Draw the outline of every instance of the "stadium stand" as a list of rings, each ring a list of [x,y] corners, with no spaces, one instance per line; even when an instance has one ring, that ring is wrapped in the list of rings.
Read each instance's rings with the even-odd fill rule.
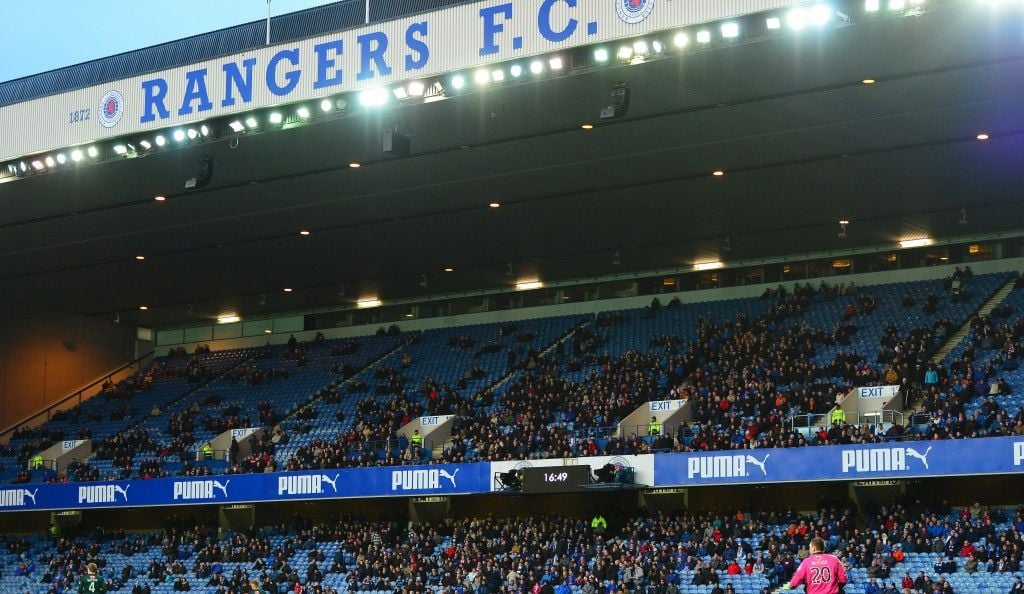
[[[948,279],[857,288],[851,284],[780,287],[758,298],[682,305],[656,302],[643,309],[601,313],[593,317],[558,317],[403,334],[396,331],[362,339],[322,341],[159,358],[147,371],[109,388],[103,395],[12,441],[3,479],[13,482],[217,474],[451,461],[498,460],[802,445],[1008,434],[1021,407],[1012,395],[1000,405],[984,397],[989,385],[946,384],[951,371],[942,366],[943,385],[926,385],[925,373],[934,354],[1012,276],[991,274],[965,277],[961,295],[951,293]],[[943,422],[931,423],[823,427],[808,436],[792,430],[793,416],[825,414],[849,388],[884,381],[906,385],[908,399],[924,393],[924,410],[934,410],[936,401],[960,402],[977,427],[947,431],[949,407],[942,408]],[[76,463],[64,478],[23,470],[31,453],[66,435],[79,435],[74,422],[86,419],[100,450],[93,460]],[[650,437],[643,426],[618,430],[617,423],[641,403],[675,397],[692,404],[693,422]],[[197,449],[225,429],[265,427],[254,454],[243,460],[196,460]],[[414,447],[396,431],[416,417],[455,414],[450,440]],[[970,352],[993,344],[990,327],[975,319]],[[958,377],[965,346],[947,356]],[[1005,303],[1011,309],[1021,298],[1019,289]]]
[[[347,517],[316,523],[298,515],[279,525],[247,531],[218,531],[215,526],[175,519],[162,531],[135,533],[90,533],[42,537],[6,537],[0,586],[6,592],[60,592],[73,582],[78,566],[95,561],[119,592],[191,591],[205,593],[241,590],[254,578],[269,592],[296,592],[298,583],[308,592],[454,592],[477,593],[512,591],[591,593],[636,592],[663,594],[729,592],[755,594],[772,590],[791,576],[811,537],[822,537],[846,565],[851,579],[846,591],[1007,592],[1019,577],[1024,510],[976,504],[959,508],[925,506],[915,499],[867,507],[862,514],[852,507],[829,505],[813,513],[788,510],[745,510],[621,515],[607,530],[592,528],[590,518],[581,515],[496,518],[456,518],[404,526],[392,521]]]

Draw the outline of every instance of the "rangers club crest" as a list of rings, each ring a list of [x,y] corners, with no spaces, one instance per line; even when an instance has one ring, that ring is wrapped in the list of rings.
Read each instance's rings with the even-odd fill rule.
[[[615,0],[617,13],[620,19],[626,23],[631,24],[637,24],[647,19],[654,9],[655,0]]]
[[[99,108],[98,117],[100,124],[106,128],[111,128],[117,125],[123,116],[124,110],[124,100],[122,95],[116,90],[111,90],[105,94],[101,100]]]

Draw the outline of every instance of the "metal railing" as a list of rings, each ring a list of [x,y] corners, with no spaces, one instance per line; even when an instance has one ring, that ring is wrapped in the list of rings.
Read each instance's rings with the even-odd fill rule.
[[[115,383],[146,367],[152,360],[156,354],[152,351],[142,356],[122,365],[58,401],[24,418],[0,431],[0,442],[10,442],[10,435],[20,428],[34,428],[51,419],[55,411],[59,411],[70,402],[75,401],[72,406],[77,406],[100,392],[104,383],[108,381]]]
[[[634,436],[641,437],[653,436],[649,424],[643,424],[641,425],[633,425],[598,427],[591,427],[577,428],[573,430],[573,435],[578,439],[597,439],[626,438]],[[678,429],[676,425],[661,424],[661,429],[656,435],[674,438]]]
[[[881,410],[876,412],[864,413],[847,413],[843,423],[858,427],[867,426],[876,427],[881,426],[884,430],[894,425],[906,426],[907,416],[905,412],[896,410]],[[823,414],[801,414],[791,416],[789,420],[790,430],[798,432],[808,437],[820,428],[827,429],[832,426],[831,413]]]

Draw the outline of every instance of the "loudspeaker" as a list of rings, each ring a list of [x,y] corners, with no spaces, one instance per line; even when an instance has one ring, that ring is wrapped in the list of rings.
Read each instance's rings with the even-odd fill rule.
[[[385,130],[383,137],[383,153],[398,157],[409,157],[411,150],[411,138],[400,134],[396,131],[392,130]]]
[[[213,162],[212,157],[205,156],[200,159],[195,177],[186,181],[185,186],[186,189],[195,189],[202,188],[209,184],[213,174]]]
[[[628,110],[630,99],[630,90],[628,84],[624,82],[620,82],[613,87],[611,91],[611,104],[601,110],[600,117],[603,120],[616,118],[624,116]]]

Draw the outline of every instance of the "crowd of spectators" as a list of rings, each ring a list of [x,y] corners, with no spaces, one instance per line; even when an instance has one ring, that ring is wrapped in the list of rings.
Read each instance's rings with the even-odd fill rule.
[[[437,521],[406,525],[383,519],[372,521],[359,517],[329,518],[319,523],[297,516],[278,526],[220,533],[213,526],[182,519],[170,521],[162,532],[63,535],[42,548],[16,537],[5,539],[6,553],[19,556],[15,572],[50,585],[55,593],[74,584],[86,563],[96,563],[115,591],[132,582],[135,593],[162,583],[182,592],[201,584],[221,592],[245,592],[252,580],[269,592],[332,592],[322,583],[331,575],[341,575],[349,591],[440,592],[450,594],[486,594],[502,592],[609,594],[621,593],[677,594],[682,584],[709,585],[712,592],[728,591],[740,576],[763,578],[764,592],[786,583],[806,554],[809,540],[819,537],[862,582],[850,585],[870,594],[884,592],[953,593],[949,573],[1005,573],[1019,571],[1024,542],[1024,511],[973,505],[957,509],[944,506],[932,508],[910,499],[878,506],[868,501],[862,515],[851,506],[825,503],[814,514],[777,509],[658,513],[641,510],[613,515],[610,522],[596,509],[583,514],[500,517],[452,517]],[[934,570],[913,575],[904,565],[909,554],[934,553]],[[111,568],[107,559],[112,553],[126,557],[157,552],[148,563]]]

